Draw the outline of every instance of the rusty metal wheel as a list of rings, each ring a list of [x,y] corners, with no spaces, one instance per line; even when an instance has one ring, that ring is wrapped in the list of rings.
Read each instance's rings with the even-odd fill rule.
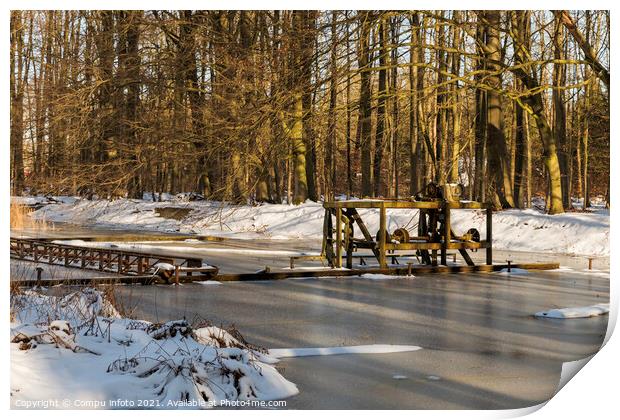
[[[478,242],[480,242],[480,234],[478,230],[474,228],[470,228],[467,232],[466,235],[467,235],[471,237],[471,241]]]
[[[398,228],[394,232],[393,231],[392,238],[400,243],[404,243],[409,242],[410,236],[408,231],[404,228]]]

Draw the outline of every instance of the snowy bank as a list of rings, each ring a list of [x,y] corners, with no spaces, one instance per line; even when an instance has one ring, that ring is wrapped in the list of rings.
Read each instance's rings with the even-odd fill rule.
[[[535,314],[536,317],[564,319],[569,318],[585,318],[603,315],[609,313],[609,305],[608,303],[582,307],[578,307],[555,309],[539,312]]]
[[[234,205],[210,201],[187,201],[181,198],[172,198],[168,201],[158,202],[131,199],[101,200],[68,199],[63,197],[62,203],[51,203],[32,213],[33,217],[53,222],[65,222],[79,225],[221,236],[247,239],[258,238],[285,239],[320,239],[322,234],[324,210],[321,203],[307,202],[301,205],[265,204],[258,206]],[[495,248],[515,251],[540,252],[605,256],[609,255],[609,211],[604,209],[593,209],[589,212],[573,212],[557,215],[548,215],[538,210],[509,210],[493,213],[493,236]],[[479,230],[483,239],[486,234],[484,213],[474,210],[455,210],[452,214],[452,223],[457,235],[473,227]],[[398,228],[416,229],[418,211],[390,209],[387,213],[388,230],[392,231]],[[379,230],[378,209],[360,209],[360,213],[372,234]]]
[[[86,289],[61,297],[48,296],[32,292],[11,296],[11,405],[15,408],[33,408],[36,401],[51,401],[62,402],[49,408],[207,408],[230,401],[265,400],[279,400],[298,393],[297,387],[282,376],[272,365],[278,361],[264,351],[246,343],[236,330],[224,330],[207,324],[191,326],[184,320],[158,324],[122,318],[101,292],[94,289]],[[91,406],[82,406],[82,402],[93,402]]]

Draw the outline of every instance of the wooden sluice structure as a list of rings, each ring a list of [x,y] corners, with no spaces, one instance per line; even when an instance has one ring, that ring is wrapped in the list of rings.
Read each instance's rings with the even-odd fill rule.
[[[475,265],[467,251],[482,249],[486,250],[486,265],[492,265],[492,210],[490,204],[459,200],[459,192],[456,185],[437,186],[429,183],[424,193],[411,200],[353,200],[324,202],[325,213],[323,235],[323,243],[321,255],[332,267],[341,268],[344,255],[346,268],[353,269],[353,259],[359,249],[369,249],[381,268],[388,268],[388,259],[395,263],[397,257],[415,257],[423,264],[437,267],[439,254],[439,264],[447,266],[447,258],[450,251],[459,253],[469,267]],[[472,228],[462,235],[457,235],[451,227],[451,210],[483,210],[486,218],[486,237],[482,240],[477,229]],[[412,235],[407,229],[400,227],[390,234],[387,228],[387,217],[386,213],[388,209],[419,210],[416,236]],[[357,209],[379,209],[379,229],[373,237]],[[363,237],[358,239],[354,235],[356,225]]]
[[[408,200],[350,200],[325,202],[322,249],[320,254],[302,255],[290,257],[290,269],[274,271],[270,267],[250,273],[218,273],[218,267],[204,266],[201,258],[161,255],[115,249],[66,245],[40,239],[11,239],[10,246],[11,257],[35,262],[114,273],[114,277],[95,279],[102,283],[124,282],[150,284],[158,276],[169,282],[178,283],[209,279],[220,281],[253,281],[295,278],[352,276],[367,274],[408,275],[439,273],[460,273],[491,272],[514,268],[544,270],[560,268],[558,263],[521,263],[493,264],[492,210],[490,204],[460,200],[460,187],[453,184],[442,186],[429,183],[421,193]],[[453,210],[472,210],[482,212],[485,218],[485,238],[476,229],[472,227],[462,234],[455,233],[451,223]],[[388,230],[387,210],[418,211],[417,225],[397,227],[391,234]],[[90,284],[94,279],[52,280],[38,283],[34,280],[17,281],[20,285],[29,286],[40,284]],[[379,229],[373,236],[358,209],[376,209],[372,216],[379,218]],[[322,260],[324,267],[294,269],[294,260]],[[482,250],[486,253],[485,264],[475,264],[468,252]],[[412,260],[401,265],[399,258],[416,258],[416,265]],[[162,275],[160,271],[162,262],[169,268]],[[372,266],[364,263],[374,258],[378,264]],[[353,266],[353,258],[360,258],[360,265]],[[465,264],[457,264],[456,258],[459,254]],[[359,254],[360,250],[367,250],[371,254]],[[358,228],[361,238],[354,234]]]

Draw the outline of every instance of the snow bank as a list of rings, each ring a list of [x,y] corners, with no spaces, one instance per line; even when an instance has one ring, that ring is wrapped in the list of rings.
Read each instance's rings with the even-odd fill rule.
[[[297,387],[280,375],[272,365],[276,360],[264,351],[245,342],[236,330],[225,330],[209,325],[194,328],[184,320],[155,324],[123,318],[117,313],[108,311],[111,305],[95,289],[88,289],[63,297],[53,297],[32,293],[12,296],[11,353],[11,403],[14,408],[25,407],[38,401],[69,401],[66,405],[51,408],[86,408],[79,405],[81,401],[97,401],[97,408],[208,408],[226,401],[282,399],[298,393]],[[148,406],[137,405],[145,401],[151,401]]]
[[[321,203],[307,202],[297,206],[289,205],[264,204],[259,206],[234,205],[210,201],[187,201],[182,197],[163,202],[156,202],[132,199],[102,200],[69,200],[65,203],[49,204],[33,213],[33,217],[53,222],[68,222],[82,225],[202,234],[249,239],[256,238],[287,239],[295,238],[320,239],[322,234],[324,210]],[[518,251],[547,252],[587,255],[609,255],[609,210],[595,209],[586,213],[571,212],[559,215],[547,215],[537,209],[523,210],[509,210],[493,213],[494,248]],[[457,234],[462,233],[473,227],[479,230],[483,239],[486,234],[484,213],[480,211],[470,210],[455,210],[452,214],[453,227]],[[418,211],[389,209],[387,213],[387,226],[390,231],[402,227],[413,230],[417,222]],[[378,209],[359,209],[371,233],[379,229]],[[168,208],[191,209],[186,215],[179,219],[162,217],[160,211],[162,207]]]
[[[603,315],[609,312],[609,303],[602,303],[596,305],[584,307],[575,307],[571,308],[555,309],[539,312],[535,314],[536,317],[566,319],[567,318],[585,318]]]

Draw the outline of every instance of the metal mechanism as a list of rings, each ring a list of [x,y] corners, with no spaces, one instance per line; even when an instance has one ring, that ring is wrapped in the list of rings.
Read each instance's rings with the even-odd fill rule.
[[[204,266],[202,259],[192,257],[188,258],[126,251],[109,248],[102,248],[84,247],[60,244],[42,240],[10,238],[10,254],[13,258],[42,263],[60,265],[68,267],[108,272],[123,276],[151,276],[163,274],[162,278],[167,281],[174,280],[178,282],[181,274],[188,276],[203,277],[210,278],[214,277],[218,271],[216,267]],[[175,269],[164,270],[160,268],[159,263],[167,263]]]
[[[355,252],[360,249],[370,249],[382,269],[388,267],[388,257],[396,256],[398,252],[416,251],[414,255],[424,264],[434,266],[438,264],[438,252],[441,265],[447,265],[448,250],[458,251],[469,267],[475,265],[466,250],[486,249],[486,265],[492,265],[492,213],[490,204],[460,200],[462,186],[455,184],[438,185],[433,183],[427,185],[423,191],[410,200],[364,200],[324,202],[325,209],[322,254],[332,267],[339,268],[343,266],[342,260],[344,255],[346,268],[351,268]],[[451,226],[451,210],[462,209],[484,210],[486,217],[486,237],[483,241],[477,229],[472,228],[462,235],[456,235]],[[415,236],[407,229],[400,227],[390,234],[387,228],[386,209],[419,209],[417,229]],[[357,209],[379,209],[379,230],[373,238]],[[364,238],[353,237],[354,225],[359,228]]]

